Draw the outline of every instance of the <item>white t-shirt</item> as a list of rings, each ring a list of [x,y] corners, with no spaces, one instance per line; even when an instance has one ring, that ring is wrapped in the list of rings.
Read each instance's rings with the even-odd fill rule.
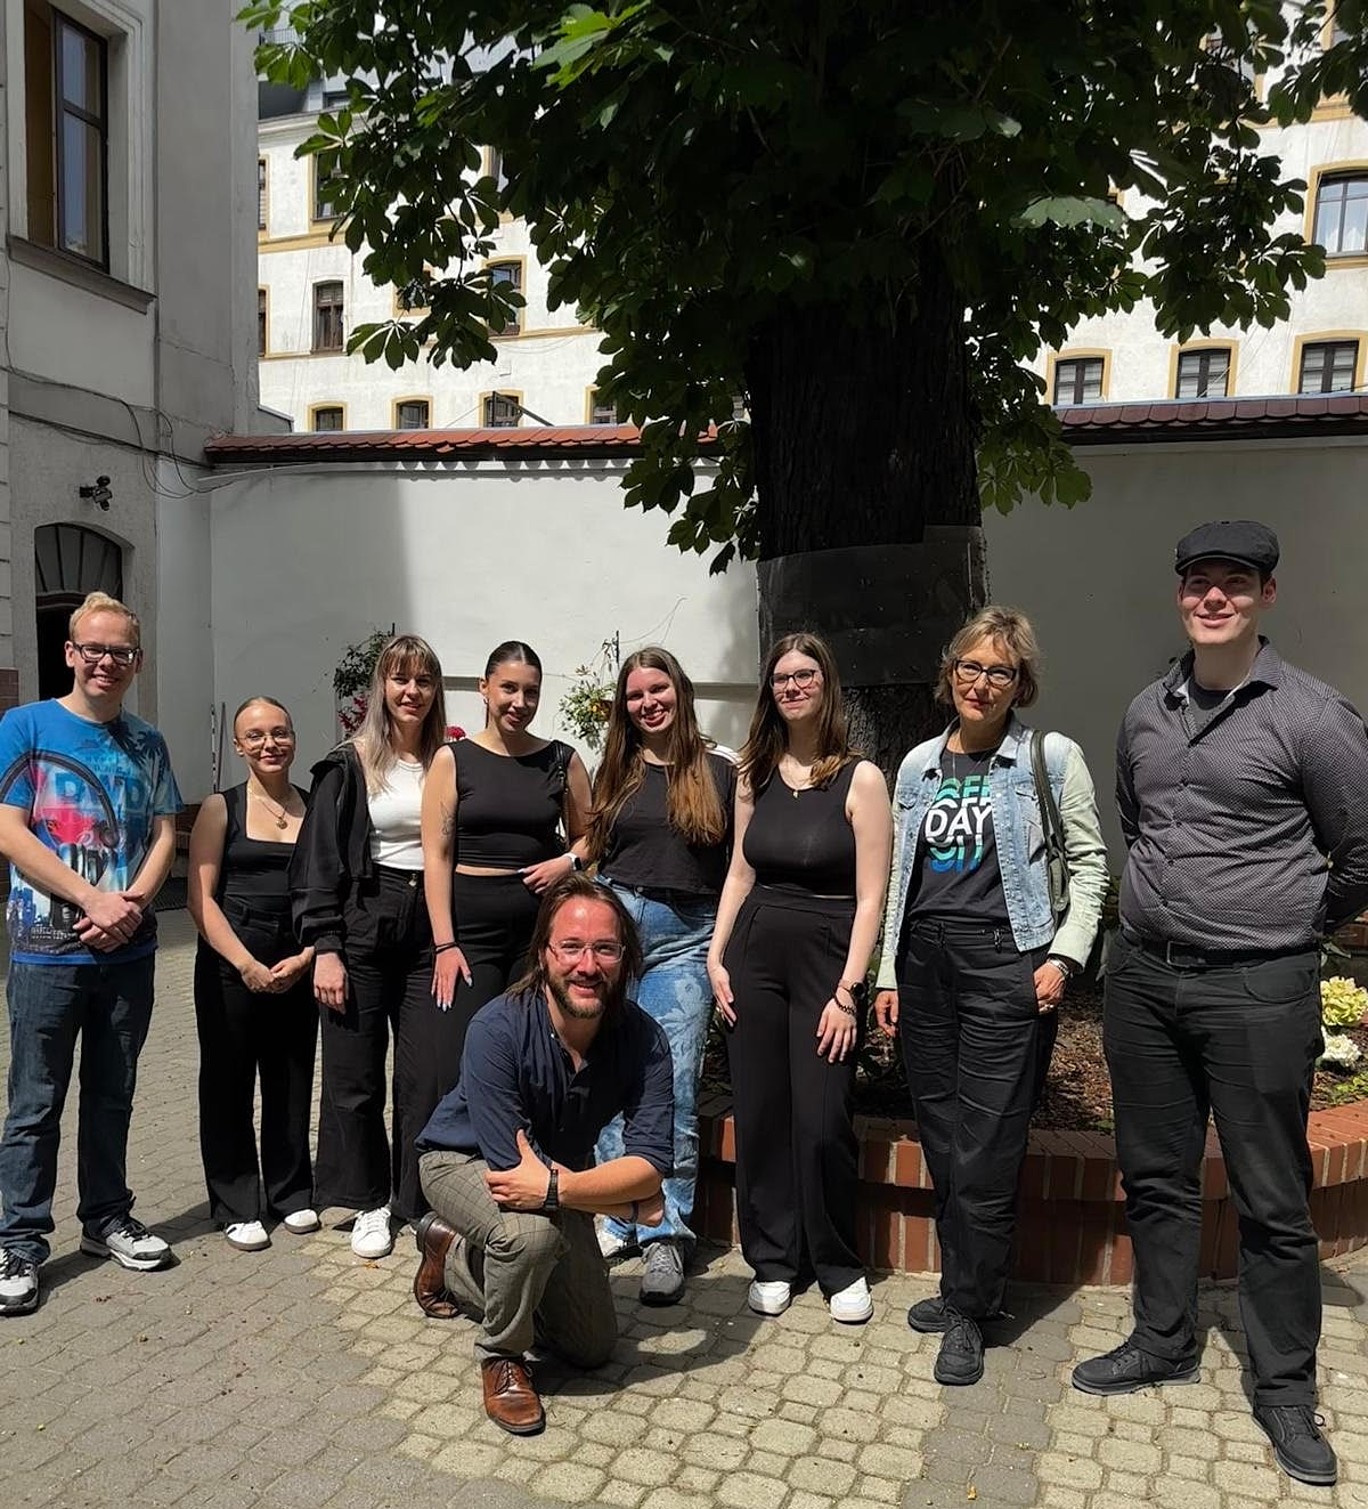
[[[421,807],[425,769],[421,762],[401,759],[396,760],[388,773],[386,786],[370,794],[368,804],[373,831],[371,842],[372,859],[378,865],[402,870],[421,871],[423,867],[421,839]]]

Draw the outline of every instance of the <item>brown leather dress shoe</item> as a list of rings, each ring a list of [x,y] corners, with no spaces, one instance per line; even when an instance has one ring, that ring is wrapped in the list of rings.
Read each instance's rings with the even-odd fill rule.
[[[519,1435],[537,1434],[545,1427],[545,1414],[540,1398],[533,1384],[530,1370],[525,1362],[511,1358],[492,1358],[481,1361],[484,1402],[487,1416],[505,1431]]]
[[[445,1285],[445,1258],[458,1233],[434,1212],[429,1212],[419,1221],[416,1231],[416,1242],[420,1258],[413,1286],[415,1300],[426,1315],[432,1318],[451,1319],[460,1313]]]

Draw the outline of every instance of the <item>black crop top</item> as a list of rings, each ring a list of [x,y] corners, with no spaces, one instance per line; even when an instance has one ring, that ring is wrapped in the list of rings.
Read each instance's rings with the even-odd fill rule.
[[[561,855],[565,847],[558,831],[562,813],[571,749],[559,740],[534,753],[518,757],[495,754],[469,738],[452,743],[457,782],[456,863],[502,869],[519,869]]]
[[[269,841],[250,838],[246,831],[248,801],[246,784],[242,783],[222,792],[228,817],[215,897],[221,904],[225,898],[232,897],[264,912],[280,912],[288,915],[290,900],[287,871],[295,847],[290,841]]]
[[[645,763],[642,783],[624,804],[607,835],[606,847],[600,867],[602,876],[628,886],[662,889],[715,898],[721,891],[729,862],[736,781],[736,767],[722,755],[710,753],[706,761],[725,813],[725,835],[717,845],[690,845],[670,826],[668,816],[668,775],[664,766]]]
[[[754,810],[744,836],[743,853],[759,885],[787,887],[825,896],[854,896],[856,886],[856,849],[853,829],[844,811],[857,760],[851,760],[826,787],[795,791],[784,782],[777,769],[755,799]]]

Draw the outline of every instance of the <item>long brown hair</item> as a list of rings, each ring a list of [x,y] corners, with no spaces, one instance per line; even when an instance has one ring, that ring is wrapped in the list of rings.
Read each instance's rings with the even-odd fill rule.
[[[771,648],[762,671],[756,706],[748,735],[740,756],[740,774],[754,793],[758,793],[772,776],[788,746],[788,732],[769,681],[778,661],[788,654],[797,652],[817,662],[821,673],[821,699],[817,714],[817,759],[810,774],[813,787],[826,787],[850,760],[857,757],[850,745],[839,675],[833,655],[825,642],[816,635],[802,631],[782,636]]]
[[[638,930],[622,901],[612,890],[581,873],[572,872],[552,885],[543,896],[527,952],[525,973],[509,988],[508,994],[548,991],[548,981],[544,958],[555,918],[563,906],[578,898],[606,904],[615,913],[619,940],[624,950],[618,984],[609,1005],[610,1012],[625,999],[629,982],[640,979],[643,967],[643,953]]]
[[[388,776],[396,761],[392,740],[393,728],[385,694],[387,680],[391,674],[408,675],[423,673],[430,675],[435,683],[435,693],[420,732],[419,753],[425,771],[444,741],[446,724],[444,691],[440,662],[430,645],[417,635],[395,635],[381,649],[372,674],[366,711],[360,727],[350,740],[362,765],[368,792],[373,793],[387,786]]]
[[[690,845],[716,845],[725,838],[728,819],[708,764],[709,743],[698,728],[693,684],[675,657],[662,647],[648,646],[629,655],[620,668],[609,716],[604,755],[594,778],[592,813],[587,838],[590,861],[600,860],[607,848],[608,837],[625,803],[641,787],[645,772],[642,737],[627,711],[626,684],[634,670],[658,670],[670,680],[676,696],[675,716],[669,732],[666,759],[668,821],[671,827]]]

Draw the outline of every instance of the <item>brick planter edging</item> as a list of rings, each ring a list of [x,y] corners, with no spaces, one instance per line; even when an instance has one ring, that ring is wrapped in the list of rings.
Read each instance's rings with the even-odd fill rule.
[[[1023,1174],[1013,1271],[1022,1280],[1053,1283],[1128,1284],[1132,1276],[1132,1258],[1113,1138],[1101,1133],[1032,1130]],[[856,1117],[860,1145],[858,1235],[863,1259],[876,1269],[918,1273],[939,1271],[931,1182],[912,1121]],[[1311,1114],[1308,1132],[1315,1176],[1311,1207],[1324,1259],[1368,1245],[1368,1102]],[[734,1195],[735,1144],[729,1097],[714,1092],[700,1103],[700,1172],[694,1224],[703,1237],[735,1243]],[[1237,1220],[1218,1140],[1209,1130],[1202,1177],[1203,1223],[1200,1264],[1203,1277],[1233,1278],[1237,1269]]]

